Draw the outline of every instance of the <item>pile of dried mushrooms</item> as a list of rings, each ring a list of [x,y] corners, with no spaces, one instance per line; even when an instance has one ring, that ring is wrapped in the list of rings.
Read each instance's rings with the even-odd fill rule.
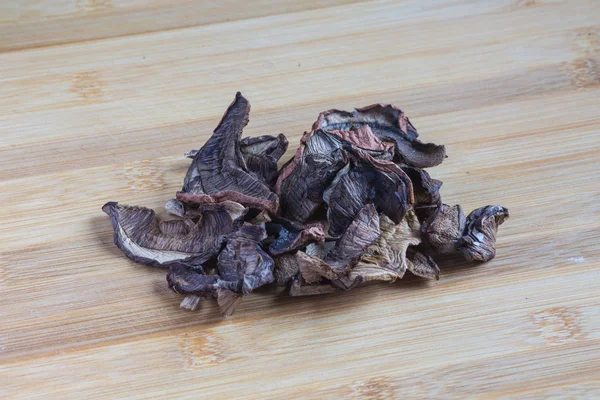
[[[490,205],[476,209],[466,216],[459,205],[442,204],[440,193],[441,181],[432,178],[424,168],[437,166],[446,158],[444,146],[421,142],[415,128],[401,110],[392,105],[376,104],[349,112],[332,110],[321,113],[309,132],[304,133],[294,157],[278,170],[277,163],[287,150],[288,142],[285,135],[242,138],[242,131],[249,121],[250,103],[238,92],[211,137],[200,150],[192,150],[186,154],[192,161],[180,192],[165,204],[166,211],[180,219],[158,221],[152,209],[109,202],[102,208],[111,218],[116,245],[132,260],[144,264],[168,268],[167,281],[171,289],[186,296],[181,306],[195,310],[201,298],[215,298],[224,314],[231,315],[240,300],[258,287],[273,283],[287,287],[291,296],[313,295],[351,289],[365,281],[378,280],[391,282],[403,277],[406,271],[426,279],[439,279],[439,269],[431,255],[459,252],[469,261],[488,261],[494,257],[497,227],[509,216],[506,208]]]

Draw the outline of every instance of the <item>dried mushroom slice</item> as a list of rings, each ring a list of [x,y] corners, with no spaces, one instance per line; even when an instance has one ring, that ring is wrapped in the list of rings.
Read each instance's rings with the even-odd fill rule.
[[[323,243],[325,240],[325,235],[322,224],[317,222],[318,223],[309,224],[299,229],[293,229],[288,226],[288,230],[283,225],[275,224],[278,228],[277,238],[269,245],[269,253],[272,255],[278,255],[296,250],[309,244],[310,243]]]
[[[468,215],[464,234],[458,244],[465,258],[469,261],[481,261],[485,262],[494,258],[496,250],[495,247],[497,229],[509,216],[508,210],[501,206],[494,205],[494,206],[490,205],[476,209]]]
[[[418,168],[403,166],[402,170],[407,174],[411,181],[414,193],[414,209],[420,221],[425,221],[438,211],[436,210],[442,205],[441,196],[439,192],[443,183],[437,179],[433,179],[425,170]]]
[[[392,282],[403,277],[408,267],[408,262],[406,257],[406,253],[409,247],[418,245],[421,241],[420,234],[420,225],[413,211],[407,213],[403,220],[398,225],[384,215],[380,215],[380,225],[381,235],[376,242],[367,248],[359,261],[352,269],[349,275],[351,279],[361,277],[364,281],[379,280]]]
[[[443,203],[439,208],[436,213],[429,217],[422,227],[423,235],[426,241],[435,253],[444,254],[452,252],[455,250],[465,230],[466,223],[466,219],[460,205],[450,206]]]
[[[338,284],[340,279],[347,275],[351,268],[359,259],[365,250],[375,242],[380,236],[379,216],[373,204],[368,204],[359,212],[354,220],[340,238],[326,254],[320,251],[320,255],[325,255],[322,259],[317,256],[298,251],[299,271],[304,280],[310,283],[319,281],[322,278],[331,280],[334,284]],[[313,249],[307,249],[307,252],[318,253]],[[317,246],[325,248],[331,246]],[[345,289],[348,285],[342,285]]]
[[[259,242],[267,237],[264,227],[246,223],[238,230],[226,236],[226,245],[217,258],[217,275],[205,275],[200,271],[182,266],[171,267],[167,278],[170,288],[178,293],[196,295],[201,297],[216,298],[221,310],[224,315],[232,315],[242,296],[250,294],[252,290],[274,281],[273,271],[274,265],[273,259],[261,249]]]
[[[197,223],[189,219],[157,222],[154,211],[145,207],[121,205],[115,202],[110,202],[103,206],[103,211],[109,215],[113,226],[115,244],[130,258],[134,261],[149,265],[165,267],[173,265],[198,266],[217,254],[223,241],[223,235],[231,233],[239,226],[239,221],[233,220],[228,212],[223,210],[207,211],[198,216]]]
[[[264,226],[253,225],[245,223],[240,229],[227,236],[226,243],[217,260],[217,267],[219,275],[223,281],[222,288],[246,295],[255,289],[263,285],[274,281],[273,271],[274,267],[274,261],[261,247],[259,242],[267,237]]]
[[[431,256],[422,253],[418,251],[409,249],[407,256],[407,266],[409,271],[415,275],[421,277],[428,279],[432,279],[439,280],[439,275],[440,271],[439,268]]]
[[[210,138],[205,144],[195,155],[185,178],[182,190],[177,193],[177,199],[186,203],[217,203],[229,200],[251,207],[268,210],[274,213],[278,210],[278,198],[264,182],[254,174],[249,172],[240,149],[240,141],[243,129],[249,121],[250,103],[238,92],[234,101],[228,108],[221,121]]]
[[[334,136],[319,132],[312,134],[305,134],[301,141],[301,145],[293,159],[288,162],[282,169],[278,178],[275,191],[280,195],[282,215],[291,220],[303,223],[308,220],[315,210],[323,204],[322,194],[332,181],[339,170],[343,168],[346,163],[340,140]]]
[[[328,206],[327,217],[329,225],[329,234],[336,237],[342,234],[358,213],[367,203],[374,203],[378,210],[397,223],[401,221],[407,211],[412,206],[411,189],[411,183],[400,170],[400,177],[397,173],[383,171],[362,161],[353,161],[340,171],[328,189],[324,192],[323,197]]]
[[[288,143],[287,139],[282,133],[277,136],[263,135],[265,136],[243,138],[240,143],[240,147],[247,169],[253,173],[271,188],[275,185],[278,175],[277,163],[286,151],[288,147]]]
[[[170,268],[167,278],[168,286],[177,293],[182,294],[195,295],[200,297],[211,298],[216,297],[216,291],[221,285],[219,276],[213,275],[206,275],[199,271],[185,266],[174,266]]]
[[[445,147],[429,143],[423,143],[417,139],[419,134],[401,110],[392,105],[386,104],[376,104],[362,108],[355,109],[352,113],[333,109],[320,114],[317,120],[313,125],[313,130],[322,129],[328,131],[338,130],[343,131],[352,131],[368,125],[373,133],[382,141],[392,141],[395,145],[395,160],[410,166],[421,168],[432,167],[440,164],[445,158]]]
[[[294,277],[298,275],[299,271],[299,266],[297,258],[297,253],[286,253],[277,256],[273,256],[274,261],[275,265],[274,274],[276,284],[280,286],[287,286],[291,282]]]

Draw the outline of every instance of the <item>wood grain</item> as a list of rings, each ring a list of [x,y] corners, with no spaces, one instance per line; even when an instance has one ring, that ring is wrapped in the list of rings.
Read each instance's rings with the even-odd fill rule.
[[[470,398],[495,399],[600,398],[600,163],[600,2],[579,0],[565,1],[516,0],[267,2],[263,1],[28,1],[4,1],[0,7],[0,369],[0,399],[83,398],[292,398],[309,399]],[[450,158],[430,172],[445,183],[441,193],[448,204],[461,203],[467,210],[494,202],[508,207],[512,216],[500,229],[497,258],[485,265],[469,265],[454,258],[444,263],[438,283],[409,278],[394,284],[370,284],[347,293],[311,298],[288,298],[266,289],[244,300],[233,318],[223,319],[213,303],[204,301],[196,313],[178,309],[181,297],[167,288],[163,271],[133,264],[112,244],[112,229],[100,206],[111,199],[160,209],[179,187],[189,163],[182,154],[204,143],[237,89],[254,105],[246,135],[285,133],[292,144],[286,158],[321,110],[392,101],[404,109],[426,140],[446,144]]]

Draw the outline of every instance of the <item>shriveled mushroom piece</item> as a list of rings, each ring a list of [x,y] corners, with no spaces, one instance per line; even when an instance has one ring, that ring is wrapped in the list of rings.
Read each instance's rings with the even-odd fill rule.
[[[236,202],[230,201],[226,201],[218,203],[206,203],[192,204],[184,203],[176,199],[170,199],[165,205],[165,209],[169,214],[192,219],[197,217],[208,211],[222,210],[228,213],[233,220],[242,219],[247,214],[248,208]]]
[[[240,229],[227,236],[226,245],[219,255],[217,261],[217,267],[219,275],[224,282],[223,287],[237,293],[248,294],[253,290],[265,284],[273,282],[274,278],[273,273],[274,261],[261,247],[259,242],[267,237],[265,228],[262,226],[245,223]]]
[[[324,282],[314,283],[310,284],[302,280],[302,278],[294,279],[290,287],[289,294],[291,296],[308,296],[326,294],[332,293],[340,289],[328,282]]]
[[[274,271],[275,283],[280,286],[286,286],[291,283],[294,278],[299,274],[299,266],[297,258],[297,251],[292,253],[286,253],[279,255],[273,257],[275,265]]]
[[[466,224],[466,219],[460,205],[450,206],[443,203],[436,212],[428,218],[422,227],[423,234],[426,241],[433,250],[435,252],[439,254],[446,254],[454,251],[458,245],[458,243],[464,233]]]
[[[476,209],[468,215],[464,234],[458,244],[465,258],[469,261],[480,261],[485,262],[494,258],[496,251],[496,235],[498,227],[509,217],[509,213],[507,209],[501,206],[495,205],[490,205]]]
[[[308,283],[318,282],[323,279],[327,279],[337,286],[347,289],[353,286],[357,281],[346,279],[351,268],[360,258],[363,252],[377,240],[380,235],[379,216],[373,204],[368,204],[359,212],[354,220],[335,244],[327,246],[319,246],[324,251],[316,251],[298,252],[299,271],[302,277]],[[316,255],[308,254],[309,252]]]
[[[269,253],[272,255],[278,255],[296,250],[311,243],[323,243],[325,239],[325,234],[323,228],[323,224],[316,222],[318,223],[308,224],[304,226],[294,227],[291,223],[286,226],[279,224],[270,224],[277,232],[277,238],[269,245]]]
[[[414,194],[414,208],[417,216],[421,222],[425,221],[434,214],[435,214],[442,203],[440,192],[443,183],[437,179],[433,179],[425,170],[418,168],[403,166],[402,169],[408,176],[411,182]]]
[[[130,258],[134,261],[149,265],[167,267],[172,265],[199,266],[207,260],[217,254],[224,239],[223,235],[233,232],[242,222],[241,218],[232,218],[231,214],[223,208],[205,211],[197,215],[196,223],[190,219],[166,221],[157,221],[154,211],[145,207],[121,205],[115,202],[110,202],[103,206],[103,211],[109,215],[113,226],[115,244]]]
[[[439,268],[431,256],[412,249],[408,249],[407,256],[407,267],[410,272],[417,276],[422,277],[428,279],[434,279],[438,280],[440,271]]]
[[[323,202],[323,193],[338,172],[346,163],[341,141],[337,137],[320,132],[305,134],[301,141],[301,145],[295,155],[281,170],[276,185],[276,191],[280,195],[282,215],[291,220],[304,223]]]
[[[376,242],[367,248],[357,264],[352,269],[349,274],[350,278],[361,277],[364,281],[379,280],[392,282],[403,277],[409,266],[406,254],[409,246],[416,246],[421,242],[420,225],[414,213],[415,212],[409,211],[400,223],[396,224],[385,215],[381,215],[380,220],[381,235]]]
[[[250,294],[254,289],[274,281],[273,271],[274,263],[272,258],[260,248],[259,242],[267,237],[264,227],[246,223],[239,229],[226,237],[226,245],[217,258],[217,275],[205,275],[200,271],[178,266],[170,269],[167,278],[170,288],[179,293],[192,294],[204,297],[215,297],[223,313],[229,315],[233,313],[242,296]]]
[[[278,170],[277,163],[286,151],[288,147],[288,143],[287,139],[282,133],[277,136],[264,135],[257,137],[249,137],[243,138],[240,142],[240,149],[248,170],[259,178],[271,188],[274,188],[278,175]]]
[[[418,140],[418,134],[416,129],[404,115],[402,111],[393,105],[385,104],[375,104],[370,106],[357,109],[351,112],[342,111],[333,109],[320,114],[317,120],[313,125],[313,130],[320,129],[327,131],[337,130],[342,131],[355,131],[364,126],[368,126],[381,141],[392,141],[395,145],[395,161],[411,166],[421,168],[432,167],[441,163],[445,158],[445,147],[429,143],[424,143]]]
[[[374,165],[361,160],[354,160],[340,171],[329,187],[322,196],[328,207],[327,216],[329,224],[329,233],[335,237],[341,235],[351,223],[359,211],[368,203],[374,203],[377,209],[397,223],[401,221],[407,210],[412,206],[411,189],[411,182],[401,170],[388,172],[377,168],[378,164]]]
[[[271,187],[274,187],[278,174],[277,162],[286,151],[288,146],[288,140],[282,133],[277,136],[265,135],[257,137],[247,137],[240,140],[240,150],[249,172],[253,173]],[[185,153],[185,157],[194,159],[200,150],[191,150]]]
[[[185,178],[182,190],[177,193],[177,199],[186,203],[215,203],[231,200],[250,207],[268,210],[275,213],[278,208],[278,198],[264,181],[254,173],[249,172],[244,160],[240,147],[242,131],[249,121],[250,103],[238,92],[234,101],[228,108],[221,121],[210,138],[205,144],[195,155]]]

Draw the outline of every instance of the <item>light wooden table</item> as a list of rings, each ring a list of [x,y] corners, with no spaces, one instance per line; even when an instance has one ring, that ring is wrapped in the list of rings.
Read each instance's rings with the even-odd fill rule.
[[[0,4],[0,399],[154,398],[345,398],[378,399],[401,398],[600,398],[600,1],[549,1],[527,0],[469,1],[266,1],[227,0],[218,2],[109,0],[7,0]],[[444,181],[444,201],[470,209],[492,202],[509,207],[512,216],[500,229],[497,259],[480,267],[446,266],[438,283],[409,279],[393,284],[368,285],[348,293],[309,298],[286,298],[262,291],[246,299],[232,318],[221,319],[216,306],[208,302],[195,314],[178,309],[181,297],[167,289],[164,271],[132,264],[113,244],[110,223],[100,208],[108,199],[160,209],[180,186],[189,162],[182,153],[204,143],[238,89],[252,101],[253,111],[246,135],[286,133],[291,144],[287,159],[321,110],[390,102],[404,108],[425,140],[447,145],[449,159],[431,173]]]

